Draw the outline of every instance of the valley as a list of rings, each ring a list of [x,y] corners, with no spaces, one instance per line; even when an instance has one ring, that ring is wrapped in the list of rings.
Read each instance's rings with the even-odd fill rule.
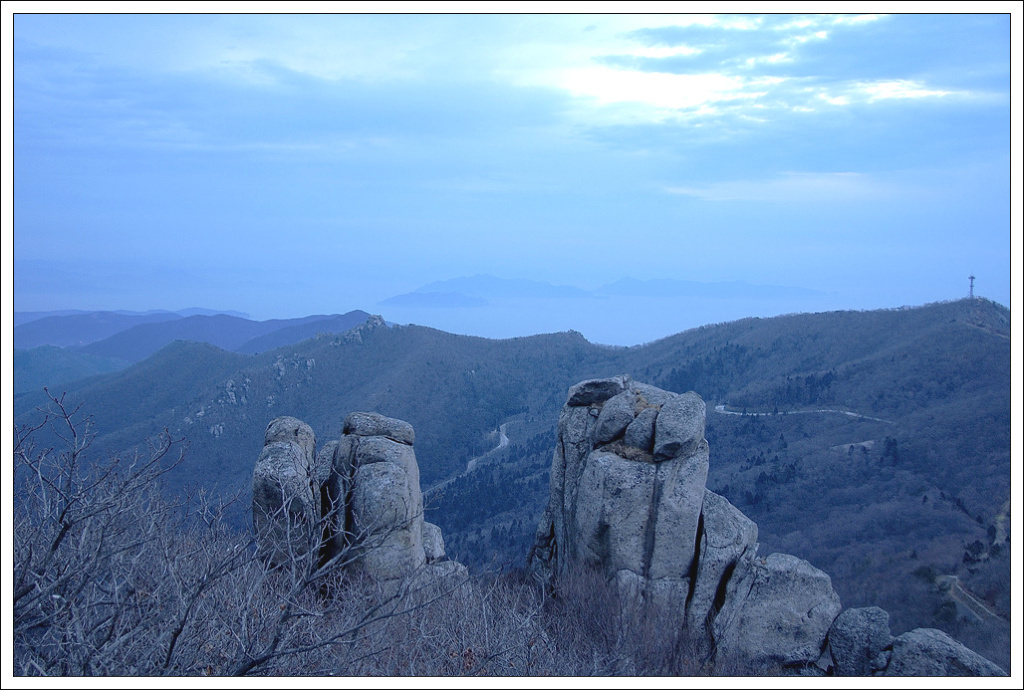
[[[419,326],[391,326],[371,318],[355,329],[328,333],[256,354],[229,352],[208,344],[179,341],[121,371],[100,375],[68,386],[67,397],[93,417],[94,454],[129,453],[163,428],[188,442],[186,461],[165,483],[169,493],[197,486],[218,495],[239,495],[243,507],[265,425],[282,414],[308,420],[321,444],[340,435],[342,421],[351,410],[373,411],[408,421],[415,428],[427,519],[441,527],[450,554],[477,572],[521,568],[546,500],[557,416],[569,387],[580,380],[622,374],[677,392],[698,391],[709,407],[706,436],[714,454],[707,487],[725,497],[760,525],[761,553],[789,552],[828,572],[845,607],[879,605],[890,612],[894,634],[921,626],[942,628],[1003,666],[1008,666],[1008,633],[959,611],[939,578],[952,576],[1000,616],[1009,616],[1011,587],[1008,506],[1010,496],[1009,311],[993,302],[960,300],[910,309],[823,313],[748,319],[698,328],[638,347],[596,346],[574,332],[498,340],[455,335]],[[45,399],[40,392],[16,396],[16,423],[30,424]],[[249,518],[239,510],[234,524],[247,527]]]

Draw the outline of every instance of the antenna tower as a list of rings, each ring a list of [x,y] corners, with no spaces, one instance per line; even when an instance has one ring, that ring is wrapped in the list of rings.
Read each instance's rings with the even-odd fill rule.
[[[973,290],[973,285],[975,278],[974,274],[969,276],[970,283],[969,294],[969,298],[973,301],[974,297]]]

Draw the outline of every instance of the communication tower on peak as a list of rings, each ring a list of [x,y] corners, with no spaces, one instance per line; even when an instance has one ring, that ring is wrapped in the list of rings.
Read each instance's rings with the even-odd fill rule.
[[[974,297],[973,290],[973,285],[975,278],[973,274],[969,276],[970,285],[969,290],[969,297],[973,302]]]

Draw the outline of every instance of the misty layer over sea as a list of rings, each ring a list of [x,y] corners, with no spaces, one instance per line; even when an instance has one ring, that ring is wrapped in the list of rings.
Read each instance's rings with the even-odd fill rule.
[[[750,317],[767,317],[790,313],[830,311],[849,307],[834,295],[819,293],[799,297],[771,298],[646,297],[608,296],[533,299],[521,298],[488,299],[486,304],[475,306],[404,307],[393,304],[378,307],[390,323],[415,323],[454,333],[494,338],[506,338],[570,330],[580,331],[590,342],[620,346],[630,346],[652,341],[692,328]]]

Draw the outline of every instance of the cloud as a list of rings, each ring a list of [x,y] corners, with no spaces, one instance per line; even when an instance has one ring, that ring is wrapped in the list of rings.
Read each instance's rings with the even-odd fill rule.
[[[786,172],[776,177],[762,180],[732,180],[696,186],[677,186],[665,188],[668,193],[693,197],[707,201],[748,201],[789,203],[858,201],[881,198],[893,195],[896,190],[865,174],[850,172],[825,173]]]
[[[923,98],[948,96],[955,93],[951,91],[927,88],[919,82],[910,80],[892,80],[868,83],[859,83],[855,87],[858,91],[866,95],[870,101],[889,99]],[[960,95],[970,95],[966,92],[960,92]]]
[[[904,31],[882,15],[832,16],[824,15],[719,17],[692,15],[675,19],[674,25],[639,28],[619,34],[617,40],[591,46],[587,63],[570,65],[554,60],[548,67],[533,74],[532,79],[569,93],[581,102],[571,111],[576,118],[597,126],[632,123],[725,125],[752,131],[790,114],[833,113],[837,109],[898,102],[937,103],[950,97],[975,98],[984,95],[974,90],[932,83],[936,75],[900,74],[893,58],[893,31]],[[952,23],[939,21],[911,27],[935,41],[956,30]],[[829,69],[837,56],[845,75]],[[877,61],[871,56],[880,49],[887,59]]]
[[[687,109],[722,100],[750,97],[754,94],[744,93],[744,81],[740,78],[717,73],[697,74],[678,74],[647,72],[635,72],[605,67],[568,70],[561,75],[560,86],[574,95],[592,98],[601,105],[626,102],[647,104],[659,109]]]

